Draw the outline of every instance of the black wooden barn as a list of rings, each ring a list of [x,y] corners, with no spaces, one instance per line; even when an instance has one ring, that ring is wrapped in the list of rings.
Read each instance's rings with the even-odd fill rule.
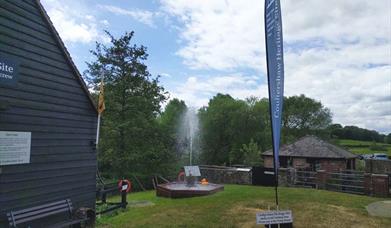
[[[0,227],[5,227],[5,214],[11,210],[24,208],[64,199],[71,199],[75,208],[82,207],[95,208],[95,197],[96,183],[95,176],[97,167],[95,145],[97,113],[89,92],[64,45],[39,0],[0,0],[0,222]],[[29,147],[28,141],[31,134],[31,142]]]

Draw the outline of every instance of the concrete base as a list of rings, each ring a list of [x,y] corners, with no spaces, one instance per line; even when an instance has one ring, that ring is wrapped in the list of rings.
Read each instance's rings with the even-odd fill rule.
[[[193,187],[189,187],[184,183],[170,182],[172,183],[162,184],[157,186],[156,193],[157,196],[173,198],[183,198],[208,195],[215,193],[219,191],[223,191],[224,190],[224,186],[222,185],[210,183],[207,185],[195,184],[197,185]]]
[[[369,214],[369,215],[374,216],[384,217],[391,218],[391,201],[380,201],[376,202],[369,204],[366,208]]]

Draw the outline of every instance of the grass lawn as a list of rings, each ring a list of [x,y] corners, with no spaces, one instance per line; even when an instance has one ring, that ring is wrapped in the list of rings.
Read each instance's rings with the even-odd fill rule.
[[[171,199],[156,197],[154,191],[150,191],[131,194],[127,197],[129,202],[136,200],[147,200],[153,202],[153,206],[139,207],[129,207],[125,210],[112,215],[106,215],[97,219],[97,227],[220,227],[255,227],[255,213],[266,209],[274,204],[274,188],[237,185],[225,185],[225,190],[209,196],[181,199]],[[280,204],[280,209],[292,209],[294,219],[294,227],[391,227],[391,219],[373,217],[369,217],[364,207],[369,203],[382,200],[378,198],[303,188],[279,188]],[[119,196],[111,199],[119,201]]]
[[[366,141],[352,140],[340,139],[342,140],[335,140],[334,143],[350,151],[355,154],[366,154],[381,153],[385,153],[389,155],[387,156],[391,156],[391,144],[382,143],[378,143],[378,141],[376,144],[385,148],[385,150],[371,150],[370,147],[373,143],[373,142]]]

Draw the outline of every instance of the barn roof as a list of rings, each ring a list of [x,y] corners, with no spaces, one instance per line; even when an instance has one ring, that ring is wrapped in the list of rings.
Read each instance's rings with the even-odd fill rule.
[[[309,135],[299,139],[294,143],[281,146],[279,156],[300,157],[325,158],[342,159],[340,158],[348,159],[352,158],[356,158],[357,156],[346,150],[325,141],[315,136]],[[268,156],[272,156],[272,150],[268,150],[261,155]]]
[[[96,113],[97,111],[96,105],[93,100],[91,95],[81,75],[73,61],[71,56],[57,31],[55,28],[46,11],[39,0],[35,0],[37,4],[42,15],[46,21],[48,25],[48,26],[52,33],[58,45],[62,51],[64,55],[66,60],[71,68],[74,74],[77,78],[81,86],[95,111]]]

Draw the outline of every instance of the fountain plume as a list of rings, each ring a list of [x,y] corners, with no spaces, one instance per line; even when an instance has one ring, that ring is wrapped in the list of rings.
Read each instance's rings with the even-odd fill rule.
[[[186,157],[188,154],[189,160],[187,164],[193,165],[194,161],[197,161],[199,156],[199,119],[195,108],[187,108],[183,115],[181,119],[181,123],[179,129],[179,139],[178,141],[180,153],[182,157]]]

